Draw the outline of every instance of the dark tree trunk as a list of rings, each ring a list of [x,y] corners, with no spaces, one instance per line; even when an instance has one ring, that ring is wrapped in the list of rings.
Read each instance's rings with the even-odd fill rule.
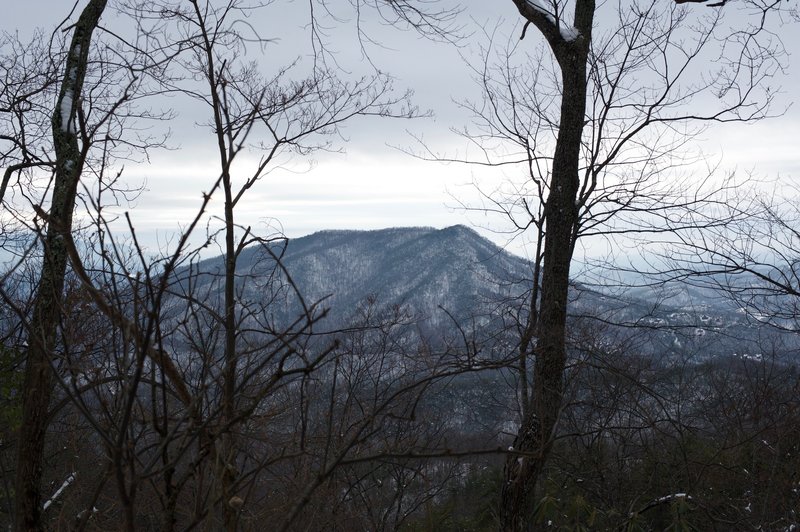
[[[225,318],[224,380],[222,400],[222,418],[226,431],[221,437],[222,472],[220,476],[224,523],[224,529],[229,532],[236,532],[238,517],[236,509],[231,506],[229,502],[234,494],[232,487],[234,483],[233,464],[235,460],[235,449],[232,424],[235,417],[235,394],[237,363],[236,341],[237,337],[235,288],[237,255],[235,249],[235,227],[231,176],[227,157],[223,157],[223,186],[225,193],[226,250],[225,255]]]
[[[40,279],[34,302],[34,309],[28,332],[28,349],[25,369],[22,422],[20,430],[16,477],[16,531],[41,530],[41,485],[44,446],[53,378],[51,365],[55,350],[58,324],[62,315],[62,305],[67,253],[64,235],[71,232],[76,193],[85,155],[81,150],[74,125],[84,81],[92,35],[106,6],[106,0],[90,0],[76,23],[67,57],[61,89],[52,118],[53,139],[56,156],[56,172],[44,246],[44,254]]]
[[[581,36],[571,41],[563,39],[550,20],[533,17],[528,18],[546,37],[560,65],[562,76],[562,97],[559,129],[553,160],[549,194],[545,206],[545,230],[540,309],[538,320],[532,395],[529,406],[524,412],[520,428],[513,446],[515,454],[510,454],[506,463],[501,499],[501,528],[507,531],[532,530],[533,494],[547,457],[562,402],[564,372],[566,355],[565,336],[570,266],[574,247],[575,230],[579,221],[576,201],[579,188],[579,167],[581,143],[584,125],[587,89],[587,63],[595,5],[592,0],[580,1],[576,4],[575,25]],[[522,7],[522,15],[529,15]]]

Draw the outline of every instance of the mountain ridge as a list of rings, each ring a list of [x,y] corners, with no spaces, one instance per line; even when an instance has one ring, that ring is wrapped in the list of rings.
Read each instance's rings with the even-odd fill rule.
[[[402,315],[404,320],[415,323],[423,337],[432,338],[454,333],[458,327],[508,327],[505,316],[524,315],[529,304],[526,297],[531,287],[533,268],[530,262],[506,251],[468,227],[457,225],[438,229],[429,227],[391,228],[372,230],[325,230],[265,246],[250,246],[240,253],[237,264],[240,301],[265,302],[277,324],[290,322],[303,312],[303,307],[288,285],[294,284],[307,304],[322,302],[319,308],[329,309],[323,328],[329,330],[351,326],[368,305],[373,315]],[[705,294],[691,292],[679,285],[673,288],[687,292],[681,297],[665,297],[664,293],[652,290],[615,295],[573,281],[569,312],[574,317],[587,317],[615,328],[618,337],[647,336],[640,346],[642,352],[663,356],[678,349],[713,356],[741,350],[741,343],[755,343],[763,332],[759,325],[750,323],[727,304],[719,304]],[[220,298],[223,267],[222,257],[202,261],[198,266],[202,280],[194,286],[206,285],[208,298]],[[291,284],[285,276],[283,289],[274,284],[286,271],[291,278]]]
[[[475,313],[483,302],[519,296],[523,290],[520,286],[529,275],[530,267],[528,262],[507,252],[468,227],[458,225],[440,229],[423,227],[399,228],[360,231],[346,230],[326,230],[288,241],[281,255],[283,266],[306,298],[312,301],[327,298],[326,305],[331,307],[331,315],[344,317],[368,297],[385,307],[396,305],[406,306],[438,326],[448,317],[439,310],[439,306],[461,319]],[[263,248],[242,251],[240,258],[241,269],[252,272],[263,255]]]

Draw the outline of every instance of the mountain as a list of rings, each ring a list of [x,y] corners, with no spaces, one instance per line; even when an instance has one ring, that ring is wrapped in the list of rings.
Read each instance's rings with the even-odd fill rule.
[[[357,315],[369,304],[373,315],[395,312],[414,322],[419,331],[429,339],[453,330],[454,321],[462,327],[488,326],[510,308],[524,308],[524,295],[531,287],[532,265],[525,259],[512,255],[463,225],[439,229],[419,227],[361,231],[321,231],[304,237],[264,246],[250,246],[240,253],[236,271],[240,282],[238,299],[262,302],[276,322],[288,323],[303,311],[290,286],[297,286],[307,305],[321,301],[321,306],[330,310],[322,328],[334,329],[358,322]],[[587,317],[603,327],[603,334],[619,342],[635,337],[638,352],[652,356],[705,358],[760,352],[767,342],[775,347],[780,339],[782,352],[794,351],[799,341],[747,318],[718,292],[698,290],[677,282],[645,288],[614,291],[573,282],[569,311],[574,316]],[[200,262],[193,288],[217,300],[221,297],[222,258],[218,257]],[[282,269],[276,267],[279,256]]]
[[[380,308],[401,306],[435,329],[450,320],[444,309],[460,321],[487,313],[491,306],[518,296],[528,288],[526,280],[531,278],[531,265],[523,259],[510,254],[465,226],[459,225],[442,229],[424,228],[395,228],[371,231],[321,231],[305,237],[289,240],[283,249],[270,248],[272,253],[280,254],[283,266],[309,303],[325,298],[324,305],[329,308],[333,321],[344,321],[369,299]],[[257,276],[270,265],[261,246],[242,251],[238,267],[239,273]]]

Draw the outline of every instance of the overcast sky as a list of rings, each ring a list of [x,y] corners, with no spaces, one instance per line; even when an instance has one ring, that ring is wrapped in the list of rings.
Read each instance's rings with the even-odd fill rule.
[[[487,2],[483,0],[465,0],[459,23],[470,36],[460,46],[426,40],[413,32],[372,24],[372,34],[386,46],[369,48],[374,65],[396,77],[397,89],[412,88],[418,107],[433,110],[434,116],[413,121],[361,119],[347,126],[336,145],[343,154],[315,154],[311,159],[293,162],[292,171],[275,170],[252,190],[238,215],[242,224],[279,229],[292,238],[323,229],[369,229],[396,226],[427,226],[442,227],[459,223],[502,230],[510,227],[501,219],[463,211],[457,204],[475,202],[474,181],[491,190],[503,179],[514,179],[515,171],[498,172],[479,167],[427,162],[415,159],[395,147],[415,147],[412,135],[423,136],[431,147],[448,154],[463,153],[465,141],[450,131],[468,125],[470,117],[453,102],[480,96],[463,56],[474,59],[473,53],[484,29],[499,27],[500,35],[517,35],[521,28],[511,2]],[[207,130],[201,127],[189,108],[179,108],[183,114],[175,121],[172,141],[180,150],[154,153],[149,164],[126,165],[125,179],[133,185],[144,184],[145,190],[130,207],[134,223],[144,241],[152,247],[165,242],[188,220],[217,174]],[[725,167],[752,171],[767,177],[800,178],[800,110],[794,105],[783,116],[753,125],[716,128],[704,134],[704,150],[721,159]],[[277,32],[282,35],[270,53],[270,61],[304,54],[308,43],[304,2],[290,3],[288,9],[279,1],[251,22],[264,34]],[[24,39],[37,26],[49,30],[68,14],[71,0],[29,0],[4,3],[0,32],[19,32]],[[797,59],[790,56],[788,74],[774,82],[783,86],[778,108],[791,104],[799,80]],[[363,60],[352,37],[337,40],[334,29],[331,33],[345,65]],[[521,239],[509,243],[508,235],[483,232],[515,253],[524,254]],[[795,38],[796,26],[782,34],[789,53],[800,56],[800,40]],[[522,46],[532,50],[538,45],[538,37],[532,30]]]

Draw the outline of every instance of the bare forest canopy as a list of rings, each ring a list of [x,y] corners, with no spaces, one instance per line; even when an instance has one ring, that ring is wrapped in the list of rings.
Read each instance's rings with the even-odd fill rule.
[[[791,73],[797,5],[789,0],[647,0],[611,3],[588,0],[434,1],[79,0],[25,17],[29,6],[14,5],[0,40],[0,526],[12,530],[504,530],[793,530],[800,526],[797,471],[800,466],[800,298],[800,220],[796,149],[752,134],[760,124],[790,124],[792,91],[780,88]],[[453,176],[471,185],[451,192],[450,205],[482,231],[449,222],[431,191]],[[725,162],[757,152],[764,166],[735,171]],[[282,230],[282,216],[292,228],[326,229],[295,239]],[[731,157],[720,152],[716,138],[747,138],[731,145]],[[368,231],[330,230],[336,226],[395,227]]]

